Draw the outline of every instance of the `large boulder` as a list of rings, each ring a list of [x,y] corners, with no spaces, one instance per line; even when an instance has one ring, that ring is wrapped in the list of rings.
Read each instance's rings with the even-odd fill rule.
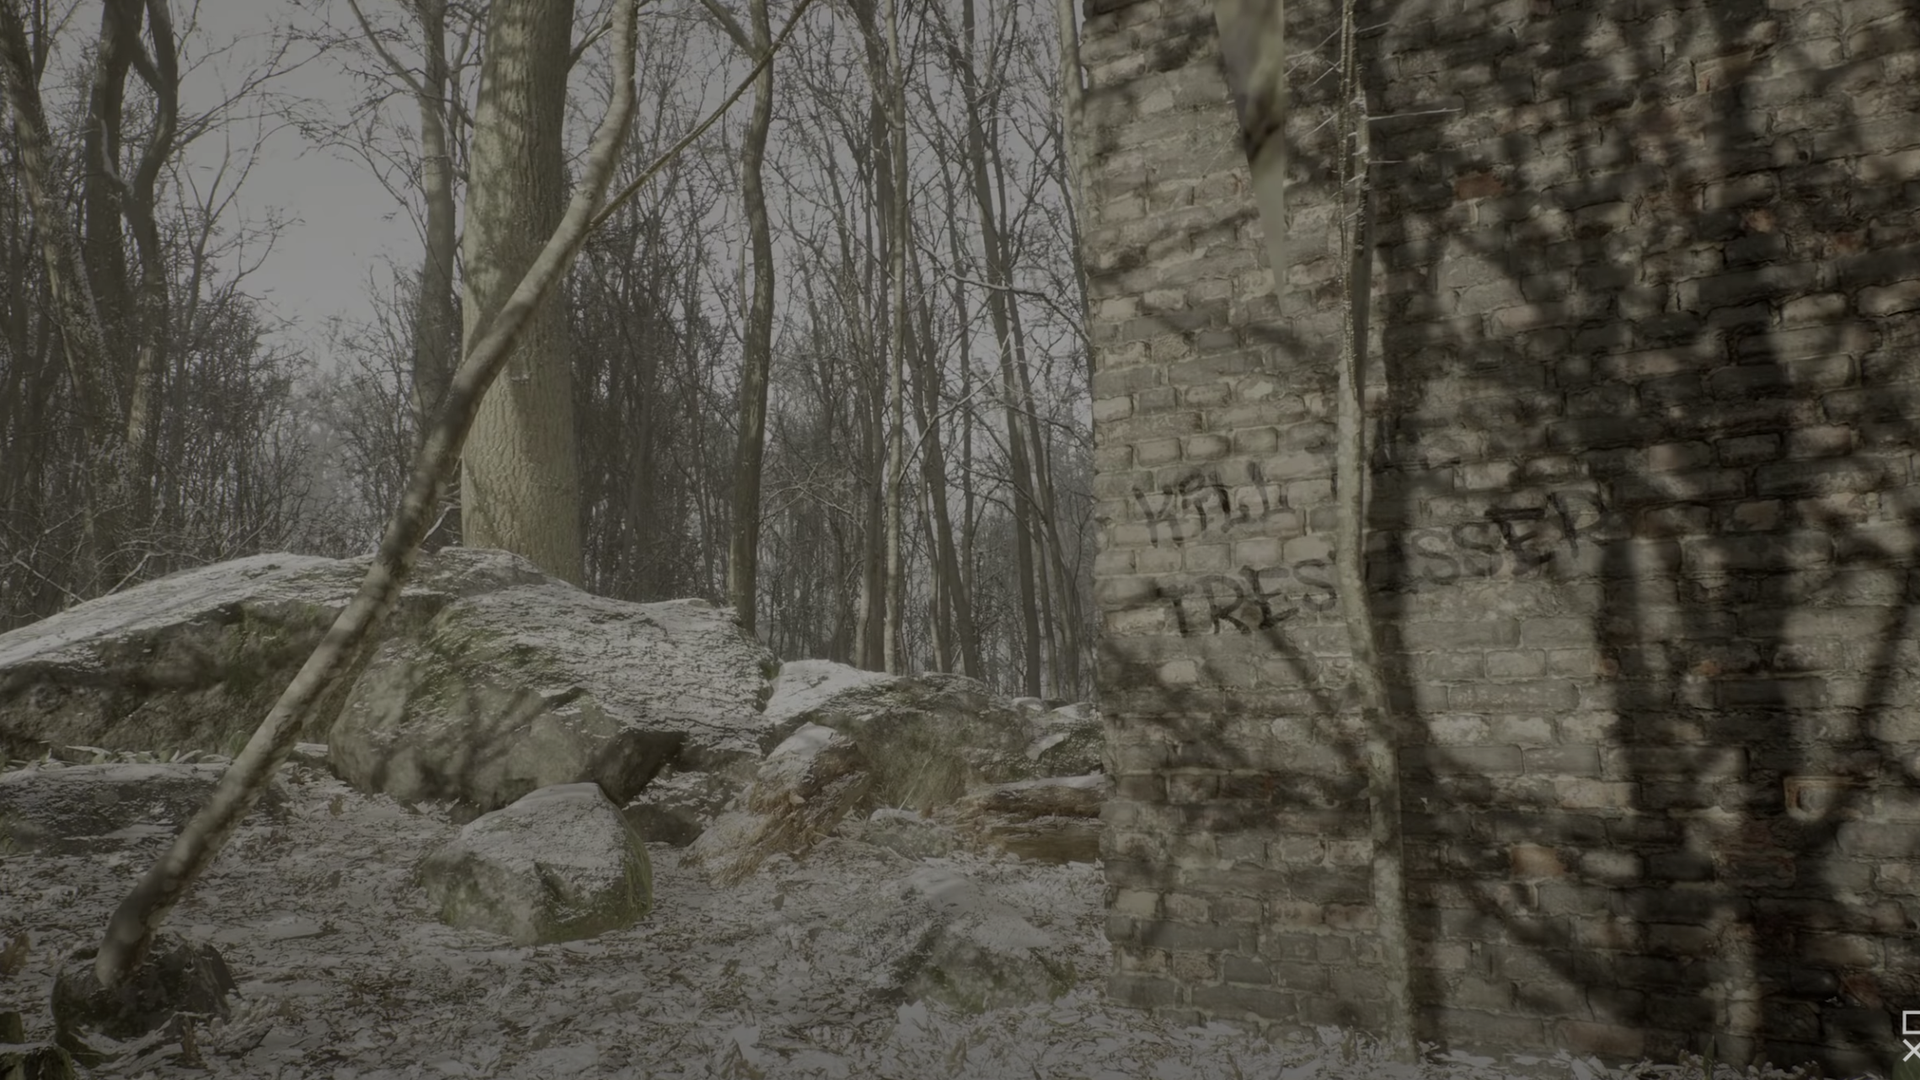
[[[927,812],[950,803],[972,786],[1035,777],[1036,765],[1025,753],[1036,732],[1027,712],[979,681],[953,674],[884,675],[822,660],[791,661],[781,667],[766,708],[766,739],[782,739],[805,723],[823,726],[848,734],[867,757],[874,776],[873,799],[878,804]]]
[[[644,917],[652,908],[652,873],[645,845],[597,785],[580,783],[541,788],[503,809],[481,816],[463,827],[458,837],[427,857],[419,869],[420,881],[442,920],[455,927],[481,929],[505,935],[521,946],[575,940],[628,926]]]
[[[999,785],[969,793],[954,807],[961,832],[981,847],[997,849],[1025,859],[1053,863],[1100,861],[1101,807],[1114,788],[1110,776],[1097,773],[1074,777],[1051,777]]]
[[[97,851],[151,837],[170,837],[207,803],[226,767],[210,763],[178,764],[113,763],[86,765],[42,765],[0,774],[0,846],[67,854]],[[285,812],[285,796],[277,782],[272,782],[252,813],[277,817]]]
[[[848,736],[817,725],[803,725],[770,753],[734,808],[726,811],[688,849],[682,865],[699,867],[715,884],[728,885],[744,880],[773,854],[800,854],[831,832],[866,796],[870,782],[865,756]]]
[[[329,735],[329,762],[342,778],[364,791],[386,793],[403,800],[458,799],[486,811],[502,807],[537,788],[572,782],[597,782],[617,804],[626,804],[669,762],[689,771],[717,771],[759,758],[759,713],[778,662],[737,625],[730,610],[696,600],[638,604],[593,596],[560,582],[544,582],[472,596],[448,605],[416,634],[386,640],[353,687]]]
[[[250,735],[359,586],[372,557],[342,560],[284,554],[251,556],[182,572],[91,601],[0,636],[0,757],[37,757],[50,745],[81,744],[114,749],[235,751]],[[405,634],[460,597],[547,578],[529,562],[506,552],[451,548],[420,559],[383,632]],[[329,722],[339,700],[322,703],[322,723]]]

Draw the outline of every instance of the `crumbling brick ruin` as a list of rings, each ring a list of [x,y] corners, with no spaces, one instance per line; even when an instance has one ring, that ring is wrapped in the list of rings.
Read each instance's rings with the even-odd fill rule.
[[[1419,1037],[1459,1046],[1665,1056],[1702,1049],[1713,1032],[1776,1062],[1885,1070],[1897,1056],[1899,1011],[1920,1008],[1920,634],[1916,634],[1920,392],[1920,8],[1911,0],[1408,0],[1363,6],[1375,184],[1373,547],[1367,571],[1407,731],[1402,753]],[[1296,50],[1289,264],[1275,300],[1207,0],[1085,0],[1090,280],[1094,320],[1104,704],[1118,784],[1105,841],[1116,998],[1179,1016],[1381,1028],[1361,751],[1342,697],[1346,640],[1332,580],[1332,366],[1340,320],[1330,121],[1332,4],[1288,0]]]

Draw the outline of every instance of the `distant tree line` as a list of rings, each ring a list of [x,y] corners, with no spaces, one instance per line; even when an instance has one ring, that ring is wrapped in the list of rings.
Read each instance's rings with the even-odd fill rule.
[[[559,328],[509,364],[474,430],[461,482],[430,541],[505,545],[597,593],[636,601],[698,595],[729,604],[783,657],[823,656],[877,669],[966,671],[1017,692],[1070,698],[1090,694],[1091,481],[1084,290],[1076,269],[1077,214],[1065,122],[1079,86],[1062,86],[1058,12],[1008,0],[894,6],[889,0],[821,0],[745,100],[594,233],[549,316]],[[215,48],[209,28],[171,25],[165,0],[103,0],[98,37],[35,0],[4,0],[20,20],[24,77],[49,101],[46,202],[36,207],[20,157],[30,149],[17,116],[0,136],[3,336],[0,367],[0,629],[182,567],[263,550],[365,553],[398,496],[415,440],[477,318],[472,268],[498,255],[468,205],[489,16],[572,28],[544,49],[565,115],[542,158],[555,199],[612,87],[602,10],[549,0],[459,4],[438,0],[306,0],[281,41],[246,44],[262,65],[217,111],[196,114],[166,75]],[[183,168],[187,146],[214,130],[258,133],[267,114],[293,118],[306,139],[366,164],[420,232],[418,263],[374,269],[366,314],[338,321],[310,354],[266,344],[275,317],[243,290],[251,267],[300,253],[270,248],[273,223],[243,226],[228,209],[249,157],[239,151],[215,187]],[[796,9],[793,0],[695,0],[647,8],[639,37],[639,113],[613,182],[617,190],[700,119]],[[101,328],[97,348],[76,364],[46,232],[55,217],[73,232]],[[276,71],[314,54],[357,82],[362,105],[343,116],[274,93]]]

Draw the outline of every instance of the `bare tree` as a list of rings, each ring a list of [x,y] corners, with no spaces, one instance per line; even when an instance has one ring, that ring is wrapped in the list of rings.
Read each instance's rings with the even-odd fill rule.
[[[0,4],[0,75],[14,119],[20,172],[37,229],[56,326],[75,396],[84,445],[87,535],[82,557],[82,587],[89,592],[99,591],[106,560],[117,544],[112,493],[121,472],[123,444],[111,421],[124,414],[111,370],[108,344],[85,267],[80,245],[54,192],[52,172],[52,140],[38,88],[38,66],[29,47],[23,15],[15,0]]]
[[[11,255],[0,268],[0,296],[9,329],[0,365],[0,562],[0,628],[183,566],[284,545],[296,528],[303,481],[292,444],[292,377],[302,358],[263,344],[264,308],[239,285],[272,247],[279,224],[233,223],[228,212],[267,130],[258,121],[251,150],[242,138],[208,171],[185,169],[183,151],[212,132],[230,135],[266,102],[270,81],[299,63],[281,35],[234,92],[197,111],[183,111],[177,96],[181,73],[224,52],[193,24],[176,31],[164,2],[101,0],[99,34],[76,78],[77,107],[49,127],[39,85],[64,20],[43,3],[6,1],[0,28],[8,57],[0,81],[16,122],[0,133],[0,206]]]
[[[741,185],[750,241],[753,283],[744,334],[726,594],[742,626],[752,634],[756,626],[758,549],[761,529],[761,494],[772,346],[774,307],[773,245],[764,186],[764,163],[773,114],[773,65],[766,62],[755,82],[755,97],[741,152]],[[746,28],[717,0],[702,0],[703,6],[742,52],[757,62],[767,55],[772,43],[766,0],[748,0],[748,24]]]
[[[438,418],[421,445],[404,495],[390,520],[379,551],[360,588],[225,774],[209,803],[187,825],[112,914],[91,973],[101,989],[117,988],[143,959],[152,937],[178,900],[217,855],[234,827],[249,812],[329,686],[351,663],[393,604],[431,524],[441,491],[492,382],[509,361],[517,338],[536,320],[539,309],[557,287],[586,236],[611,179],[619,147],[626,134],[634,105],[633,66],[638,0],[619,5],[613,45],[622,70],[612,105],[595,135],[585,172],[560,223],[472,347],[451,383]],[[500,50],[529,47],[526,41],[502,38]]]

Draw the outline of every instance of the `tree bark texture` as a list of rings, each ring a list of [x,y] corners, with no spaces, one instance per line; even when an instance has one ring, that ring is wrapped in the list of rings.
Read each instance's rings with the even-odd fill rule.
[[[891,319],[887,480],[887,511],[885,549],[886,618],[883,643],[883,669],[892,675],[904,672],[903,627],[905,580],[903,522],[906,474],[905,451],[905,365],[909,320],[906,289],[906,258],[911,239],[905,84],[899,37],[898,14],[899,0],[887,0],[887,45],[888,109],[892,126],[890,171],[892,175],[893,214],[888,249],[892,296]]]
[[[572,0],[495,0],[489,13],[473,139],[465,224],[463,336],[469,350],[485,333],[558,222],[565,195],[564,108],[571,49]],[[462,461],[462,540],[470,546],[499,548],[521,554],[549,573],[578,585],[583,579],[579,484],[566,313],[562,295],[550,295],[517,343],[497,391],[483,401]]]
[[[1005,246],[1000,232],[986,150],[985,113],[982,82],[974,65],[975,0],[962,0],[961,81],[967,116],[966,152],[969,186],[979,215],[988,284],[987,302],[999,360],[1013,491],[1011,495],[1023,634],[1022,693],[1036,697],[1042,694],[1042,626],[1040,616],[1040,568],[1035,557],[1031,499],[1032,471],[1023,415],[1023,384],[1018,373],[1010,298],[1006,290]]]

